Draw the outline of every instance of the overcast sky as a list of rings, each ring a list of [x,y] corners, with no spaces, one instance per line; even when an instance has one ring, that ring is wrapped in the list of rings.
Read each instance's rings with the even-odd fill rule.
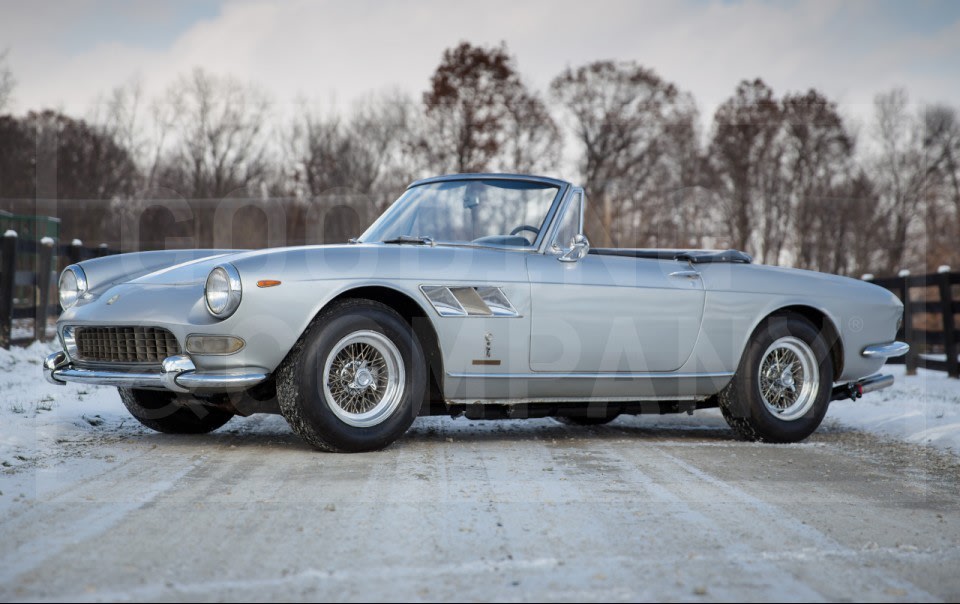
[[[692,93],[707,117],[743,78],[763,77],[779,93],[817,87],[839,102],[847,115],[862,115],[877,92],[896,86],[906,86],[913,101],[937,101],[960,105],[960,2],[854,2],[650,1],[557,0],[460,2],[442,1],[315,1],[263,2],[73,0],[69,2],[38,0],[0,0],[0,49],[9,48],[8,61],[18,82],[14,97],[15,112],[50,106],[85,116],[98,95],[138,75],[149,91],[160,91],[179,75],[198,65],[216,73],[227,73],[265,85],[278,103],[290,104],[301,98],[323,104],[335,98],[342,106],[365,92],[394,87],[419,95],[445,48],[464,40],[487,45],[506,41],[527,81],[543,90],[562,68],[599,59],[632,59],[655,69],[660,75]]]

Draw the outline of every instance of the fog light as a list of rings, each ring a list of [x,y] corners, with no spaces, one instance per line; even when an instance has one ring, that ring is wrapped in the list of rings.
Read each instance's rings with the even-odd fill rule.
[[[186,349],[188,353],[206,355],[226,355],[236,353],[244,347],[245,343],[241,338],[230,336],[194,335],[189,335],[186,340]]]

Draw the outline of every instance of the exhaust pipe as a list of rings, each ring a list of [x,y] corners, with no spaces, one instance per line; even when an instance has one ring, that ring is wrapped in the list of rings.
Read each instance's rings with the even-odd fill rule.
[[[894,385],[894,377],[891,375],[885,375],[877,374],[857,381],[833,387],[831,401],[838,400],[852,399],[855,400],[860,398],[865,394],[883,389]]]

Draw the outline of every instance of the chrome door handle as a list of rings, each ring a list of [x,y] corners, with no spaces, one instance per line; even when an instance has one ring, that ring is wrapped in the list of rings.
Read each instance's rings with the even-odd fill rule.
[[[670,277],[680,278],[695,279],[700,278],[700,272],[693,270],[684,270],[682,271],[676,271],[669,274]]]

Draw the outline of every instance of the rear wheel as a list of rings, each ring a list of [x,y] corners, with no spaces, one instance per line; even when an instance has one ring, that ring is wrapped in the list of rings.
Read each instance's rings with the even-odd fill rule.
[[[725,419],[737,434],[744,439],[780,443],[796,442],[806,438],[818,428],[828,408],[833,380],[833,369],[828,346],[823,335],[805,318],[794,315],[778,315],[768,319],[756,330],[743,355],[739,368],[729,385],[718,395],[720,407]]]
[[[228,411],[206,405],[189,395],[180,395],[167,391],[118,388],[121,399],[128,411],[143,425],[158,432],[173,434],[201,434],[215,430],[229,421],[235,415]]]
[[[405,433],[419,413],[426,385],[426,372],[423,354],[412,328],[392,309],[380,303],[367,300],[346,300],[324,310],[296,345],[278,372],[277,379],[279,408],[294,431],[315,448],[328,451],[349,452],[369,451],[384,448]]]

